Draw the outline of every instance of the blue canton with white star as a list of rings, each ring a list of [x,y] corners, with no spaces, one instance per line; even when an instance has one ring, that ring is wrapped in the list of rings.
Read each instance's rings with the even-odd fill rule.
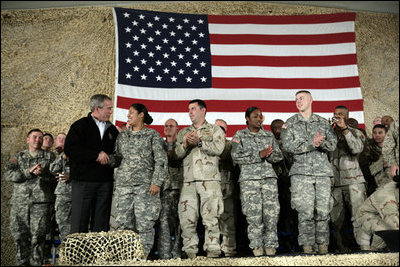
[[[135,86],[165,88],[211,88],[211,58],[207,16],[203,15],[182,14],[136,10],[120,8],[114,8],[117,16],[118,32],[118,56],[119,60],[118,83]]]

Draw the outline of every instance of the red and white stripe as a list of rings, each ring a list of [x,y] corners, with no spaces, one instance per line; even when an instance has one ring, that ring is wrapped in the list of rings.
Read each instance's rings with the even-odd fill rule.
[[[364,127],[363,101],[358,74],[354,29],[355,13],[340,13],[336,14],[297,16],[208,16],[212,59],[212,88],[200,89],[174,89],[134,87],[117,84],[115,101],[114,122],[119,125],[126,121],[126,117],[130,105],[137,102],[145,104],[154,120],[151,126],[163,134],[163,125],[167,119],[174,118],[182,128],[191,124],[187,110],[189,101],[198,98],[204,100],[208,106],[206,118],[211,124],[218,118],[224,119],[228,124],[228,137],[232,137],[235,132],[246,127],[244,115],[247,108],[254,105],[261,109],[266,118],[264,124],[268,130],[271,122],[277,118],[285,120],[297,112],[294,100],[296,92],[303,89],[310,91],[313,97],[313,112],[327,118],[332,117],[334,109],[337,105],[345,105],[350,109],[350,117],[357,119],[361,127]]]

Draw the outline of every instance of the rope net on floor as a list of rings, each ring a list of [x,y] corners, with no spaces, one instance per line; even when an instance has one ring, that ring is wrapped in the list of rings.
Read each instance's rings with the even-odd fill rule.
[[[141,242],[138,234],[133,231],[125,230],[120,230],[116,231],[87,233],[77,233],[68,235],[59,247],[59,264],[62,265],[87,264],[97,264],[113,262],[130,261],[137,261],[144,258],[143,246]]]

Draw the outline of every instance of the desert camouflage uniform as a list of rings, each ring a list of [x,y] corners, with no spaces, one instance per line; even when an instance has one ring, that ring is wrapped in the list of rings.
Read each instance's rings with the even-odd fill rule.
[[[10,225],[11,233],[15,241],[16,253],[16,265],[30,265],[39,266],[43,264],[44,257],[43,252],[46,236],[50,223],[51,208],[54,201],[54,191],[56,184],[54,177],[49,171],[49,165],[54,159],[54,154],[49,152],[39,151],[33,157],[27,149],[16,154],[5,167],[6,172],[5,176],[6,180],[14,183],[13,194],[11,200]],[[40,162],[44,172],[40,175],[36,175],[29,173],[29,169]]]
[[[165,179],[161,193],[161,203],[160,222],[158,242],[158,250],[160,259],[181,258],[181,249],[182,245],[181,238],[181,232],[179,220],[178,209],[179,199],[183,181],[183,171],[182,160],[175,159],[174,150],[176,142],[171,143],[165,143],[168,153],[168,175]]]
[[[136,133],[130,130],[124,131],[119,134],[116,141],[114,155],[110,155],[110,166],[119,166],[115,172],[115,184],[114,195],[116,222],[118,230],[132,230],[138,233],[144,248],[144,252],[147,257],[153,247],[155,231],[154,233],[154,226],[159,217],[161,206],[160,195],[151,196],[149,190],[151,184],[157,185],[161,187],[168,171],[168,161],[163,139],[157,131],[145,127]]]
[[[225,143],[225,135],[220,127],[205,122],[202,126],[196,129],[199,137],[202,141],[202,147],[187,148],[183,148],[184,136],[195,130],[194,126],[187,127],[178,132],[177,143],[175,150],[178,158],[183,158],[184,176],[184,181],[179,202],[178,212],[181,225],[183,242],[183,250],[187,253],[197,253],[199,240],[196,230],[197,223],[199,216],[199,210],[202,217],[205,230],[205,239],[203,248],[207,253],[218,254],[221,252],[220,244],[219,240],[220,236],[218,221],[223,211],[223,204],[220,180],[220,174],[218,168],[218,160],[224,149]]]
[[[392,178],[390,174],[390,166],[385,165],[384,163],[384,159],[382,153],[380,153],[378,160],[377,160],[371,163],[369,167],[371,173],[374,177],[377,187],[380,187],[392,181]],[[381,152],[382,148],[378,146],[376,146],[379,151]]]
[[[294,209],[298,211],[298,229],[299,233],[298,240],[299,245],[304,246],[312,246],[316,244],[329,244],[329,214],[332,208],[331,189],[331,178],[333,174],[332,166],[328,159],[328,152],[335,150],[337,142],[336,136],[327,120],[314,113],[308,120],[304,118],[299,114],[296,114],[288,119],[286,123],[282,128],[281,137],[284,150],[293,155],[294,161],[289,173],[291,177],[291,191],[292,195],[291,204]],[[326,137],[323,143],[317,149],[313,145],[313,139],[319,131]]]
[[[373,237],[371,247],[373,249],[383,249],[386,245],[380,237],[374,234],[375,231],[390,230],[399,230],[399,189],[396,182],[392,181],[377,189],[361,206],[355,216],[355,226],[354,230],[357,243],[361,246],[369,246],[371,237]]]
[[[233,170],[233,162],[231,156],[231,142],[228,140],[226,140],[224,150],[220,157],[219,164],[219,169],[221,177],[221,189],[223,197],[224,212],[221,215],[219,221],[219,226],[222,238],[221,246],[221,250],[225,253],[226,256],[232,256],[236,254],[236,238],[235,217],[234,210],[235,212],[234,199],[234,184],[232,179],[231,174]]]
[[[55,191],[55,218],[58,225],[59,230],[60,234],[60,240],[63,241],[67,235],[71,233],[71,221],[72,193],[71,180],[65,182],[59,181],[57,184]],[[57,172],[58,173],[69,173],[70,171],[69,161],[68,158],[64,159],[63,156],[66,154],[63,152],[57,156],[57,157],[50,165],[50,170],[55,176]]]
[[[237,131],[232,139],[232,149],[231,154],[234,161],[239,164],[241,171],[239,179],[243,214],[245,215],[248,223],[248,237],[250,241],[249,247],[254,250],[260,248],[278,248],[277,226],[280,206],[279,206],[277,182],[277,176],[271,164],[283,160],[283,155],[275,138],[271,132],[261,129],[256,133],[252,133],[247,127],[246,129]],[[259,152],[272,144],[273,153],[265,159],[260,158]]]
[[[386,162],[389,168],[394,165],[399,165],[399,121],[397,118],[391,125],[385,137],[384,144],[382,149],[382,153],[384,158],[384,162]]]
[[[342,231],[345,223],[345,207],[349,205],[351,214],[351,222],[354,223],[354,217],[358,209],[366,199],[366,193],[365,180],[358,161],[358,155],[362,152],[364,147],[365,137],[362,132],[354,128],[348,127],[348,132],[345,136],[338,128],[334,129],[338,139],[337,148],[330,154],[334,175],[334,186],[332,190],[333,199],[334,199],[333,207],[330,214],[334,229],[334,233],[338,247],[342,250],[347,247]]]

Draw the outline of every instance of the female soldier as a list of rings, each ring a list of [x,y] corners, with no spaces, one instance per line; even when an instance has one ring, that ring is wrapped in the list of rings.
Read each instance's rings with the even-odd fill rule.
[[[114,155],[111,158],[111,165],[119,166],[116,171],[115,176],[114,200],[116,204],[116,222],[118,230],[132,230],[138,233],[142,242],[146,259],[153,247],[154,237],[154,225],[159,216],[161,205],[159,192],[164,179],[167,175],[167,168],[168,164],[167,155],[161,135],[153,129],[149,129],[145,125],[151,124],[153,120],[149,114],[147,109],[143,104],[137,103],[131,105],[128,115],[128,123],[132,128],[120,133],[116,142]]]
[[[251,107],[246,110],[245,116],[248,127],[246,129],[237,131],[232,139],[232,149],[231,153],[233,160],[239,164],[241,171],[239,179],[243,214],[245,215],[248,223],[248,237],[250,241],[249,245],[255,256],[263,256],[265,251],[266,255],[274,255],[278,246],[277,225],[279,213],[279,204],[278,197],[277,176],[271,163],[279,162],[283,157],[281,150],[272,133],[262,129],[263,116],[261,110],[256,107]]]

